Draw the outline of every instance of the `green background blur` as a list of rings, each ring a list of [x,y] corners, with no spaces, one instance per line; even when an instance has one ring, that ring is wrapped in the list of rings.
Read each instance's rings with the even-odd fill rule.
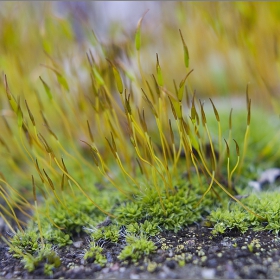
[[[92,29],[103,44],[114,44],[120,48],[127,48],[132,57],[136,56],[134,45],[134,35],[139,18],[149,9],[143,21],[141,59],[144,71],[149,74],[155,73],[156,53],[158,53],[166,87],[173,90],[173,78],[178,84],[186,73],[183,61],[182,45],[178,30],[181,29],[189,50],[190,58],[190,69],[195,69],[188,81],[191,88],[196,90],[199,95],[206,96],[245,94],[246,84],[250,82],[250,92],[254,103],[258,101],[262,104],[270,104],[271,96],[278,97],[280,90],[279,84],[280,6],[280,2],[221,2],[117,2],[18,2],[0,2],[0,64],[1,78],[0,89],[2,93],[0,99],[2,110],[6,99],[4,95],[3,73],[7,74],[12,90],[16,95],[23,94],[27,95],[35,90],[42,90],[39,75],[46,77],[47,69],[42,65],[49,64],[49,56],[57,62],[66,74],[66,78],[74,78],[87,81],[87,77],[83,70],[83,63],[86,63],[86,53],[89,49],[94,50]],[[116,57],[120,54],[116,51],[111,55]]]

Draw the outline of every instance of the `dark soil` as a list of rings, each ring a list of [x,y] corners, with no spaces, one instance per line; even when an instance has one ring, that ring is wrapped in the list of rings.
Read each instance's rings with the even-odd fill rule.
[[[59,268],[55,269],[52,276],[49,277],[43,274],[43,264],[30,274],[23,268],[23,264],[9,253],[7,245],[1,241],[0,246],[0,278],[27,278],[31,279],[48,278],[74,278],[78,279],[87,278],[92,278],[105,279],[112,278],[119,279],[123,278],[138,279],[155,278],[159,279],[200,278],[208,279],[215,278],[233,279],[238,278],[252,278],[256,279],[265,278],[280,278],[280,238],[268,232],[256,232],[250,231],[244,234],[233,231],[227,232],[226,234],[213,237],[209,228],[198,226],[184,229],[175,234],[172,232],[163,232],[153,240],[158,247],[157,252],[144,259],[135,264],[120,262],[117,257],[122,245],[108,242],[104,242],[103,246],[108,262],[106,266],[102,267],[91,260],[84,260],[83,256],[85,251],[88,247],[89,241],[87,236],[76,236],[73,244],[69,246],[55,249],[60,257],[62,262]]]

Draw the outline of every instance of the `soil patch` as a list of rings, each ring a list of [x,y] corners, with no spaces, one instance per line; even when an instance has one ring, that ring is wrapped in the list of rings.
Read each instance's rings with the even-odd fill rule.
[[[253,278],[257,279],[268,278],[280,278],[280,238],[268,232],[259,232],[249,231],[243,234],[236,231],[230,231],[225,234],[214,237],[211,233],[211,229],[199,226],[182,229],[177,233],[165,231],[153,239],[157,246],[157,252],[141,260],[136,265],[129,262],[121,262],[116,258],[123,245],[109,242],[102,244],[108,262],[105,267],[95,264],[93,260],[84,260],[83,255],[89,244],[89,236],[76,236],[72,245],[55,249],[61,260],[61,266],[54,270],[52,276],[43,275],[43,264],[31,273],[27,272],[20,260],[13,257],[8,251],[7,245],[1,241],[0,246],[0,278],[8,278],[41,279],[54,278],[103,279],[113,278],[118,279],[124,278],[137,279],[164,279],[169,278],[176,279],[183,278],[187,279],[196,278],[204,279],[219,278],[229,279],[242,278]]]

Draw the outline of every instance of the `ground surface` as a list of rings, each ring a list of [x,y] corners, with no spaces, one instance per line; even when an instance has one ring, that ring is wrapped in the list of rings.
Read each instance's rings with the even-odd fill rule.
[[[106,267],[101,267],[93,262],[84,261],[83,256],[89,242],[87,237],[77,236],[72,245],[56,250],[62,261],[61,266],[55,270],[51,277],[43,276],[43,269],[39,267],[32,273],[28,273],[18,259],[12,257],[8,250],[6,244],[1,241],[0,246],[0,278],[27,278],[31,279],[38,278],[95,278],[104,279],[113,278],[117,279],[124,278],[136,279],[153,278],[161,279],[196,278],[204,279],[219,278],[233,279],[238,278],[253,278],[257,279],[266,278],[280,278],[280,238],[268,232],[255,232],[251,231],[244,234],[238,232],[232,231],[214,238],[211,233],[211,229],[199,226],[194,226],[180,231],[176,234],[169,232],[164,232],[154,240],[158,247],[157,252],[146,259],[141,261],[137,265],[127,264],[121,264],[116,257],[122,246],[111,243],[106,243],[103,245],[107,259],[109,262]]]

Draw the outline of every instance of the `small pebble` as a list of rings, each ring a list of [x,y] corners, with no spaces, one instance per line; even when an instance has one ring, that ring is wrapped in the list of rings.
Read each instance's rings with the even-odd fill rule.
[[[161,263],[165,261],[166,257],[163,256],[159,256],[155,258],[155,262],[157,263]]]
[[[102,268],[99,264],[93,264],[92,267],[91,266],[93,272],[97,272],[103,269]]]
[[[110,268],[110,271],[116,271],[120,270],[119,263],[117,263],[113,264]]]
[[[201,274],[203,279],[213,279],[215,276],[216,270],[212,268],[205,268],[201,270]]]
[[[130,279],[139,279],[140,278],[139,274],[133,273],[130,274]]]
[[[231,279],[235,279],[237,275],[236,275],[232,262],[228,262],[226,265],[226,269],[225,272],[226,278]]]
[[[16,271],[18,270],[14,271],[13,275],[14,273],[14,276],[17,276],[21,274],[21,271]]]
[[[164,279],[174,279],[178,278],[178,274],[170,270],[170,268],[169,268],[165,265],[162,267],[163,271],[159,274],[159,278]]]
[[[125,272],[126,268],[124,267],[122,267],[118,270],[122,273]]]
[[[83,246],[83,241],[77,241],[73,243],[73,246],[76,248],[81,248],[82,244]]]
[[[8,279],[14,278],[13,277],[12,273],[7,273],[9,274],[6,274],[5,278]]]
[[[175,269],[177,264],[175,260],[170,260],[166,262],[165,265],[170,269]]]
[[[170,250],[168,254],[169,257],[173,257],[174,254],[172,250]]]
[[[232,243],[230,239],[231,238],[226,237],[221,241],[221,245],[223,245],[225,247],[232,247]]]
[[[217,260],[213,258],[214,259],[208,259],[207,262],[207,266],[210,266],[208,267],[213,268],[217,266]]]
[[[108,267],[104,267],[106,268],[102,269],[102,273],[105,274],[107,274],[109,272],[110,268]]]

